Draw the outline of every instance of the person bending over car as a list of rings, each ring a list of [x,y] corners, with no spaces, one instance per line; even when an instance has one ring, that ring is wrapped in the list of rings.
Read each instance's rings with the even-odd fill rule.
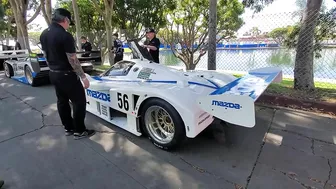
[[[159,54],[160,44],[161,44],[159,39],[157,38],[156,37],[156,33],[154,29],[151,28],[146,30],[146,36],[147,36],[149,40],[148,44],[142,46],[149,49],[149,53],[150,53],[155,63],[159,63]]]
[[[114,63],[118,62],[122,60],[123,60],[123,55],[124,51],[123,44],[121,40],[119,40],[118,35],[116,32],[114,35],[113,33],[114,41],[114,45],[112,50],[115,54]]]
[[[90,55],[91,50],[92,52],[92,46],[90,42],[86,40],[88,39],[84,36],[82,36],[81,39],[81,45],[82,43],[81,47],[83,51],[84,49],[85,53],[81,55],[83,56],[81,57],[89,57]]]

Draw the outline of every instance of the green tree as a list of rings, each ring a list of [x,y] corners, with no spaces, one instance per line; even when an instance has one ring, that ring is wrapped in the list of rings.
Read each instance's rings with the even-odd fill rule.
[[[306,0],[306,5],[304,6],[304,10],[302,18],[299,25],[295,27],[290,35],[295,40],[290,42],[296,47],[296,53],[294,73],[294,89],[301,90],[312,90],[315,88],[314,83],[314,65],[313,67],[314,59],[314,53],[319,45],[316,46],[314,41],[319,38],[316,38],[316,29],[319,24],[320,12],[322,8],[322,0]],[[247,7],[254,9],[257,12],[261,10],[264,6],[270,4],[275,0],[243,0],[243,4]],[[299,0],[301,1],[297,1],[297,5],[303,7],[303,1]],[[294,37],[297,36],[297,38]]]
[[[264,8],[274,2],[274,0],[243,0],[242,3],[243,4],[245,8],[251,8],[255,13],[260,12]]]
[[[261,35],[261,30],[257,27],[253,27],[250,31],[253,37],[259,37],[257,36]]]
[[[81,30],[82,34],[87,36],[90,42],[92,43],[93,47],[97,48],[102,46],[103,41],[106,41],[106,32],[104,24],[103,17],[96,10],[94,6],[87,6],[92,2],[89,0],[77,0],[79,11],[78,9],[79,14],[79,17],[81,25]],[[73,15],[74,13],[73,8],[71,0],[61,0],[63,1],[59,1],[59,7],[65,8],[69,10]],[[75,27],[71,27],[68,31],[75,35]]]
[[[174,35],[175,27],[181,26],[181,35],[176,39],[172,41],[169,41],[173,54],[178,58],[183,61],[186,66],[186,69],[191,70],[195,69],[202,56],[206,54],[205,46],[208,35],[209,7],[209,0],[181,0],[177,2],[177,9],[169,13],[167,28],[169,31],[170,35]],[[217,37],[218,35],[217,42],[225,38],[231,38],[238,29],[242,26],[243,22],[242,18],[239,17],[244,12],[243,5],[237,0],[218,0],[217,7]],[[176,49],[177,42],[181,44],[182,48],[181,50]],[[198,43],[197,47],[193,46]],[[198,56],[195,52],[199,52]]]
[[[315,88],[314,83],[314,65],[313,67],[314,59],[314,50],[315,52],[314,43],[315,29],[319,15],[322,3],[322,0],[307,0],[307,8],[305,9],[303,17],[300,26],[296,48],[296,53],[294,73],[294,88],[300,90],[311,90]]]
[[[51,24],[51,17],[52,13],[51,0],[41,0],[41,11],[44,18],[48,26],[49,25]]]
[[[105,27],[106,33],[106,48],[103,49],[103,56],[104,58],[106,54],[108,54],[109,64],[112,66],[114,63],[114,55],[111,50],[112,48],[113,43],[112,38],[113,27],[112,24],[112,18],[115,2],[115,0],[90,0],[96,10],[103,18],[103,22]]]
[[[0,1],[0,20],[2,21],[3,20],[5,15],[5,11],[3,5],[2,6],[2,1]]]
[[[37,45],[40,41],[40,36],[42,32],[30,32],[28,33],[29,37],[29,38],[33,45]]]
[[[175,0],[115,0],[114,14],[113,19],[113,23],[118,25],[127,40],[131,40],[130,39],[138,41],[142,39],[145,35],[144,29],[148,27],[152,27],[158,30],[163,27],[167,24],[166,18],[168,11],[174,11],[176,4]]]
[[[1,0],[1,9],[2,15],[0,19],[0,36],[1,40],[6,39],[6,43],[8,46],[9,42],[9,38],[12,37],[16,37],[16,28],[14,24],[15,22],[12,9],[8,0]]]
[[[177,31],[173,31],[173,33],[169,30],[166,28],[161,28],[157,33],[157,37],[162,39],[162,43],[165,45],[169,45],[169,42],[171,41],[175,41],[180,37],[178,36],[183,34],[182,33]]]
[[[9,0],[10,5],[14,16],[17,29],[17,39],[21,45],[22,49],[26,49],[30,50],[28,36],[27,25],[31,23],[39,14],[41,9],[41,4],[36,0]],[[27,11],[29,10],[35,10],[35,12],[29,20],[27,20]]]
[[[321,12],[318,17],[317,20],[316,26],[314,30],[313,47],[313,51],[315,58],[321,58],[322,56],[320,52],[322,51],[322,46],[321,42],[324,40],[332,39],[336,39],[335,26],[336,28],[336,22],[333,16],[333,11],[334,13],[336,9],[332,9],[327,12]],[[299,33],[301,29],[301,23],[299,23],[294,26],[290,27],[288,31],[288,35],[284,41],[286,47],[291,48],[297,48],[299,36]]]
[[[280,45],[284,45],[286,40],[288,40],[288,39],[290,35],[293,30],[294,27],[292,26],[288,26],[286,27],[276,28],[272,30],[272,31],[268,33],[268,36],[272,38]]]

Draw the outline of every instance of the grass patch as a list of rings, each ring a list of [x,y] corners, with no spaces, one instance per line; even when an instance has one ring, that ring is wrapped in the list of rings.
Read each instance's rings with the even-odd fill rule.
[[[279,95],[294,98],[303,100],[307,100],[322,101],[335,103],[336,101],[336,84],[329,83],[325,82],[315,82],[315,90],[313,91],[300,91],[293,89],[294,83],[293,79],[287,78],[283,78],[283,81],[280,83],[273,83],[269,86],[265,92],[266,94]],[[242,77],[244,75],[238,74],[234,74],[234,76],[238,77]]]

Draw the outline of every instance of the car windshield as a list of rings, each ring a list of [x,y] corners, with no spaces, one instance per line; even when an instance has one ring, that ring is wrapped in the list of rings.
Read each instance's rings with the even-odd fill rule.
[[[135,63],[130,61],[121,61],[116,63],[106,72],[105,76],[126,76],[129,72],[132,67]]]

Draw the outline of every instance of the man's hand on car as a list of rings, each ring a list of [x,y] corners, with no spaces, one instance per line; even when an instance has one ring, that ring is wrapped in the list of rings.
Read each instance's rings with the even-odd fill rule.
[[[90,83],[88,79],[85,77],[81,79],[83,83],[84,88],[86,89],[90,87]]]

